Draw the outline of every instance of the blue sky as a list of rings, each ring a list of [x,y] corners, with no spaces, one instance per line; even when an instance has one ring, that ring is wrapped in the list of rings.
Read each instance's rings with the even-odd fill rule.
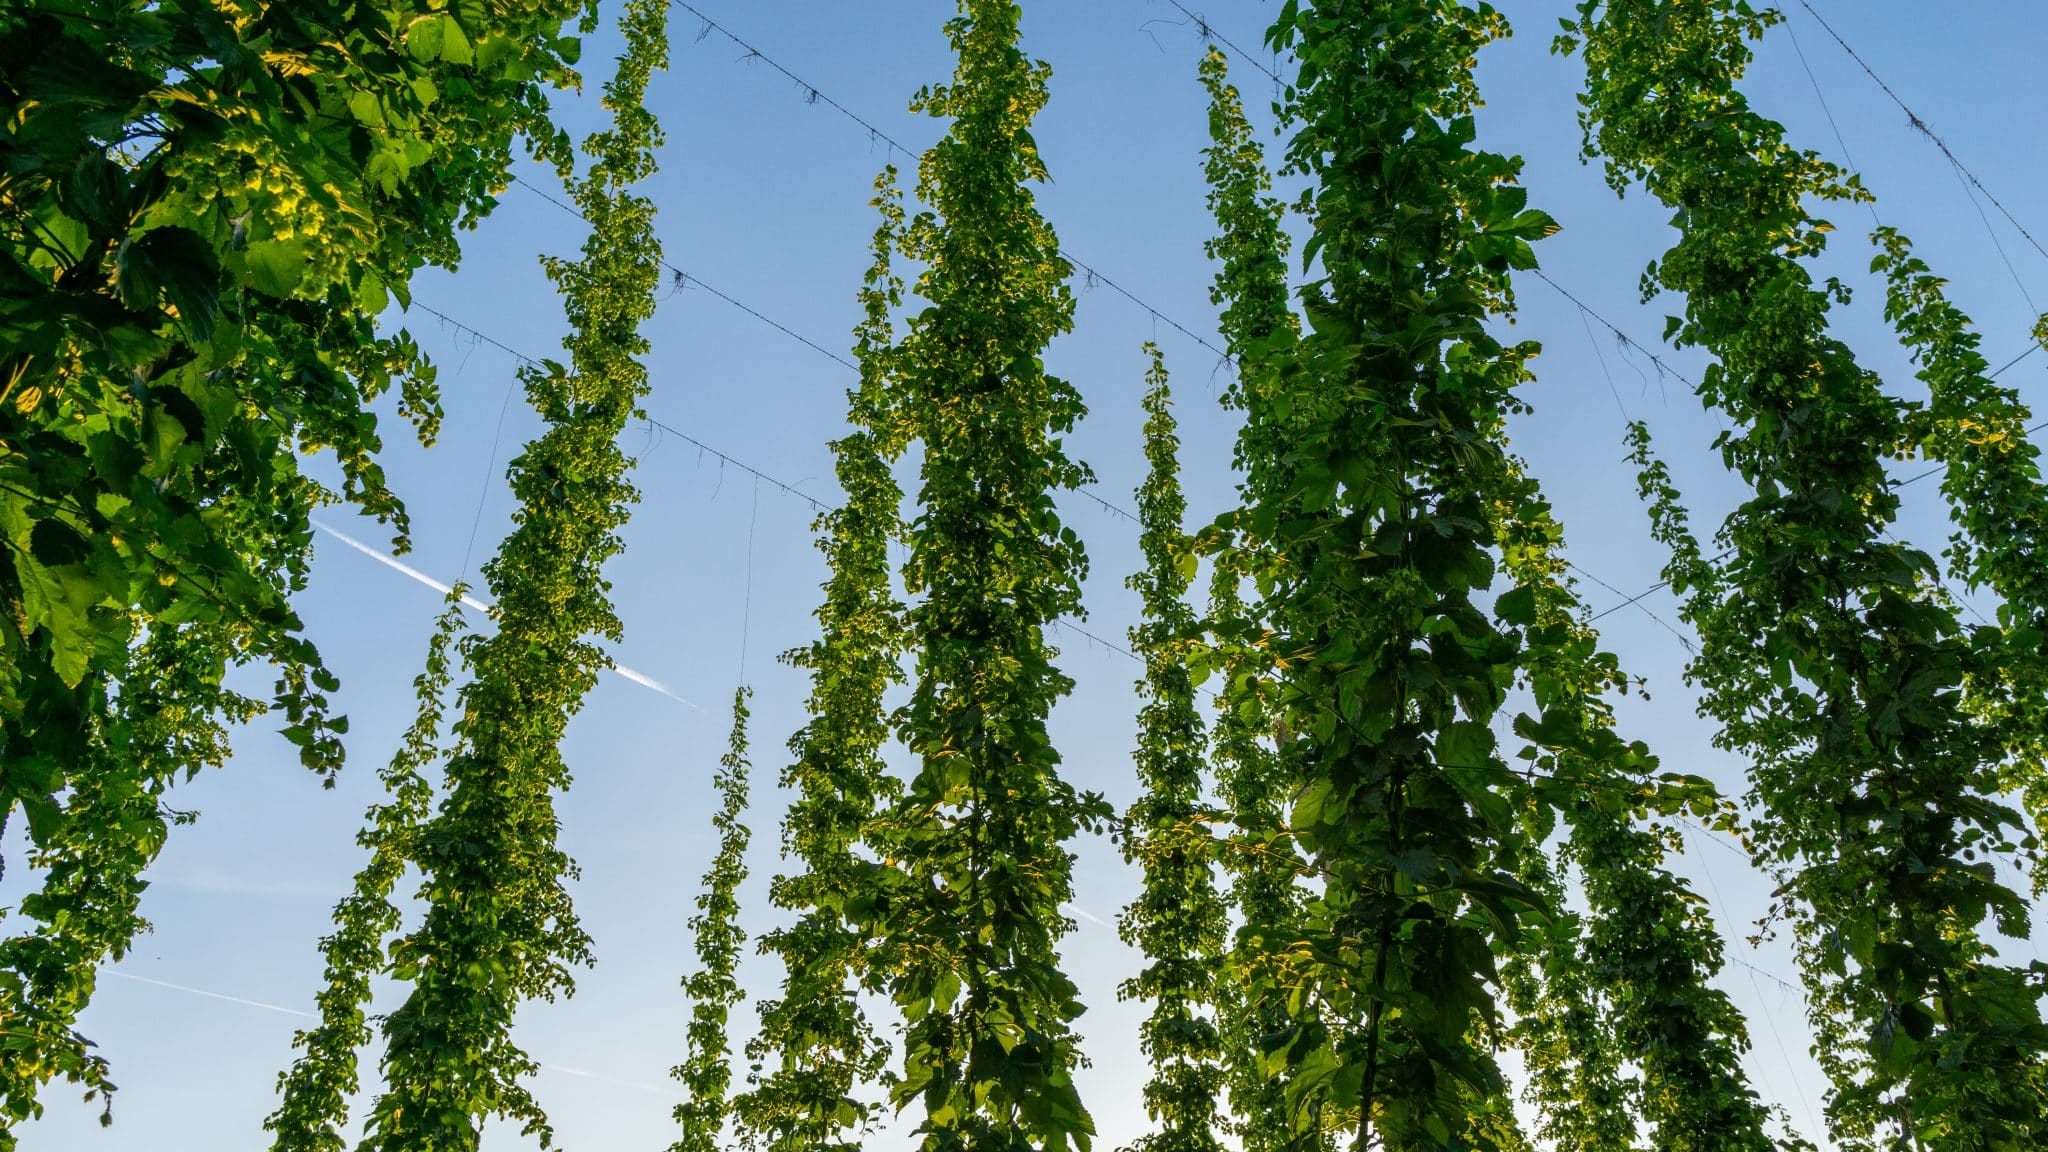
[[[619,662],[664,688],[604,677],[567,739],[576,786],[561,802],[564,843],[584,869],[573,891],[600,958],[571,999],[526,1010],[519,1036],[544,1067],[536,1086],[566,1148],[665,1147],[687,1005],[676,982],[691,962],[685,920],[711,850],[708,790],[735,682],[754,684],[755,849],[744,899],[759,930],[776,849],[782,743],[799,723],[805,682],[774,655],[808,640],[822,567],[810,544],[811,497],[835,500],[826,442],[839,433],[848,369],[718,297],[712,287],[835,353],[847,346],[872,222],[867,189],[889,150],[830,107],[678,9],[673,66],[650,96],[669,133],[662,170],[652,182],[666,257],[696,280],[667,293],[653,322],[651,416],[674,429],[629,431],[643,497],[610,575],[627,634]],[[240,735],[235,762],[182,788],[174,802],[203,814],[164,850],[145,904],[157,930],[106,975],[85,1023],[122,1085],[111,1130],[59,1087],[21,1142],[31,1152],[252,1148],[320,976],[315,944],[361,856],[351,837],[402,726],[438,595],[329,533],[301,610],[343,687],[352,765],[337,789],[323,792],[266,723]],[[1176,322],[1214,339],[1199,153],[1206,132],[1195,29],[1165,0],[1027,0],[1027,46],[1055,69],[1038,137],[1054,178],[1040,201],[1069,251]],[[1645,419],[1704,524],[1736,495],[1707,446],[1722,426],[1690,394],[1538,281],[1526,282],[1516,333],[1545,344],[1514,439],[1565,517],[1573,559],[1596,579],[1632,595],[1657,581],[1659,566],[1621,449],[1623,416]],[[1954,170],[1793,0],[1791,22],[1763,47],[1751,95],[1802,144],[1856,164],[1879,195],[1878,216],[1908,232],[1982,327],[1994,363],[2024,349],[2036,298],[2048,303],[2048,262],[1987,206],[1989,228]],[[1577,63],[1547,52],[1563,1],[1507,0],[1519,37],[1484,54],[1481,143],[1526,157],[1531,198],[1565,226],[1538,250],[1548,274],[1634,338],[1653,343],[1669,303],[1638,303],[1636,277],[1670,239],[1662,210],[1615,196],[1578,156]],[[2031,191],[2048,179],[2022,110],[2048,103],[2048,77],[2037,66],[2048,10],[2019,0],[1948,4],[1813,2],[2038,237],[2048,224]],[[471,578],[509,523],[503,464],[536,427],[516,398],[508,354],[417,309],[402,321],[438,359],[449,416],[442,442],[423,451],[392,421],[387,465],[416,522],[412,567],[430,579]],[[1096,468],[1103,498],[1126,507],[1140,478],[1141,341],[1157,338],[1175,374],[1193,522],[1226,506],[1232,420],[1214,401],[1227,367],[1142,306],[1081,276],[1076,330],[1047,355],[1093,409],[1069,445]],[[695,0],[704,11],[889,136],[920,149],[940,128],[904,110],[915,87],[947,77],[946,1]],[[1753,1020],[1752,1077],[1811,1134],[1823,1092],[1782,944],[1746,945],[1770,887],[1728,846],[1697,838],[1683,863],[1734,939],[1724,985]],[[461,271],[422,276],[417,301],[526,354],[555,355],[563,322],[535,255],[575,251],[578,222],[517,187],[469,242]],[[1082,1086],[1107,1148],[1143,1131],[1135,1026],[1143,1011],[1113,995],[1135,963],[1110,926],[1137,880],[1104,839],[1079,844],[1077,930],[1064,952],[1091,1009],[1080,1024],[1095,1062]],[[1701,772],[1739,793],[1741,766],[1712,750],[1685,683],[1673,603],[1661,593],[1601,621],[1607,639],[1655,696],[1628,706],[1623,722],[1675,767]],[[1053,721],[1070,778],[1123,804],[1132,798],[1133,665],[1125,656],[1068,633],[1062,663],[1081,685]],[[1062,501],[1091,552],[1088,630],[1121,643],[1134,611],[1135,528],[1085,498]],[[1844,207],[1830,269],[1860,292],[1839,331],[1903,391],[1915,383],[1884,327],[1868,265],[1869,213]],[[1241,46],[1257,45],[1272,4],[1209,0],[1209,22]],[[1936,548],[1946,533],[1933,484],[1909,489],[1907,535]],[[379,528],[330,511],[323,522],[381,552]],[[2043,356],[2006,377],[2041,408]],[[1262,124],[1271,81],[1237,69]],[[750,957],[742,979],[766,996],[777,973]],[[584,53],[594,72],[610,61],[614,42],[602,35]],[[575,124],[593,124],[594,99],[563,101]],[[493,1129],[488,1148],[528,1147],[514,1131]],[[1625,597],[1588,582],[1586,600],[1603,608]],[[26,869],[14,869],[0,900],[18,900]],[[1680,353],[1665,362],[1692,378],[1699,362]],[[678,433],[775,479],[765,483]]]

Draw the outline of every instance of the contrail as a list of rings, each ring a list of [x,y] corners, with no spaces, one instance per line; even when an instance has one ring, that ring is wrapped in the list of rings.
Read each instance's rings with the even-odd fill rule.
[[[317,519],[311,519],[310,523],[316,528],[332,536],[345,545],[421,584],[446,595],[452,591],[452,587],[340,530]],[[706,709],[679,694],[657,679],[613,661],[608,669],[630,682],[654,691],[702,714],[709,715]],[[490,614],[491,606],[469,595],[463,595],[461,605],[486,615]]]
[[[552,1064],[541,1064],[542,1069],[577,1078],[608,1083],[637,1090],[646,1093],[665,1096],[671,1095],[669,1090],[658,1086],[639,1081],[616,1078],[578,1068]]]
[[[1063,910],[1071,913],[1085,921],[1105,927],[1114,927],[1114,925],[1095,914],[1077,905],[1069,903],[1061,906]]]
[[[608,668],[626,680],[650,689],[701,713],[708,714],[702,707],[678,694],[661,682],[626,666],[613,662]]]
[[[452,591],[452,587],[397,559],[380,551],[352,536],[317,519],[311,519],[310,523],[316,528],[331,535],[346,545],[417,582],[446,595]],[[464,606],[488,615],[490,606],[466,594],[461,601]]]
[[[130,981],[272,1012],[304,1019],[320,1019],[316,1014],[273,1004],[114,970],[108,970],[106,974]]]

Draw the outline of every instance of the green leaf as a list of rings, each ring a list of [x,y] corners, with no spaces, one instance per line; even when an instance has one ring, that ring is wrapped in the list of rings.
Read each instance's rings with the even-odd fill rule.
[[[131,308],[152,310],[162,305],[175,310],[179,326],[194,344],[210,341],[219,312],[220,278],[214,251],[198,234],[184,227],[158,227],[123,245],[117,263],[122,298]]]
[[[243,257],[250,274],[251,283],[257,290],[278,298],[291,298],[303,281],[308,262],[305,240],[295,238],[287,241],[264,241],[250,244],[244,251]]]
[[[1539,210],[1531,209],[1519,213],[1508,224],[1507,231],[1511,234],[1527,240],[1538,240],[1550,237],[1561,231],[1561,226],[1548,214]]]
[[[51,568],[80,563],[90,556],[92,549],[87,540],[68,524],[53,517],[35,521],[30,537],[31,545],[30,551],[36,562],[47,568]]]
[[[359,90],[349,94],[348,105],[352,117],[358,122],[371,127],[382,127],[386,123],[381,101],[374,92]]]
[[[1288,825],[1295,830],[1310,830],[1324,822],[1333,790],[1333,784],[1324,778],[1311,783],[1297,798],[1293,806]]]
[[[440,59],[448,29],[455,27],[452,17],[444,13],[436,13],[416,17],[407,28],[405,35],[405,46],[412,58],[422,62],[430,62]]]
[[[1505,623],[1522,627],[1532,627],[1536,622],[1536,605],[1534,588],[1527,585],[1520,585],[1499,597],[1495,603],[1495,612]]]
[[[41,630],[50,638],[50,667],[67,688],[78,688],[91,668],[99,640],[104,632],[91,617],[91,609],[105,597],[108,590],[77,565],[46,566],[28,556],[17,554],[14,565],[21,589],[24,624]]]
[[[458,21],[449,18],[444,25],[440,47],[440,58],[447,63],[458,65],[470,65],[474,59],[474,51],[467,35]]]

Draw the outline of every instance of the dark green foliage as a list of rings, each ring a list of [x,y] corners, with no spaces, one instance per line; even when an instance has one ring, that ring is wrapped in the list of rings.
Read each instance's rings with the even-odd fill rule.
[[[1630,1149],[1639,1115],[1673,1148],[1768,1146],[1762,1110],[1741,1080],[1742,1023],[1709,985],[1721,947],[1682,885],[1658,868],[1657,837],[1633,826],[1652,811],[1719,810],[1704,781],[1652,774],[1647,749],[1618,740],[1601,693],[1628,683],[1586,628],[1553,554],[1559,534],[1541,494],[1503,447],[1533,345],[1501,346],[1481,322],[1511,309],[1508,273],[1535,266],[1530,244],[1555,228],[1512,183],[1519,162],[1473,149],[1471,57],[1506,28],[1483,4],[1289,3],[1271,39],[1301,59],[1301,75],[1280,111],[1293,130],[1288,165],[1313,182],[1298,206],[1313,228],[1306,254],[1322,277],[1300,290],[1310,333],[1298,335],[1287,308],[1276,223],[1256,151],[1215,59],[1203,69],[1212,94],[1211,203],[1220,223],[1218,297],[1239,370],[1244,508],[1217,523],[1216,665],[1230,671],[1219,722],[1268,726],[1278,749],[1270,785],[1243,770],[1235,869],[1248,905],[1233,964],[1235,1011],[1260,1018],[1265,1082],[1281,1089],[1291,1141],[1311,1147],[1339,1138],[1393,1148],[1524,1147],[1490,1050],[1505,1040],[1525,1046],[1549,1142],[1579,1148]],[[1533,770],[1517,782],[1490,731],[1516,678],[1533,690],[1538,713],[1515,720]],[[1594,897],[1586,918],[1563,915],[1564,884],[1542,845],[1562,825]],[[1249,1142],[1270,1148],[1269,1106],[1249,1084],[1236,1088]],[[1253,864],[1297,861],[1309,901],[1260,883]],[[1263,828],[1276,786],[1293,800],[1281,834]],[[1260,595],[1247,612],[1234,606],[1240,569]],[[1497,987],[1520,1018],[1510,1031],[1498,1018]],[[1492,590],[1497,623],[1472,602]]]
[[[1291,927],[1244,935],[1265,953],[1237,964],[1251,1000],[1286,1010],[1287,1024],[1262,1039],[1264,1073],[1282,1085],[1295,1136],[1402,1148],[1518,1145],[1493,1057],[1495,953],[1510,951],[1546,901],[1498,868],[1520,836],[1489,725],[1513,677],[1518,645],[1472,602],[1494,579],[1492,515],[1485,502],[1508,467],[1498,430],[1533,347],[1501,347],[1482,320],[1506,304],[1506,271],[1533,264],[1529,244],[1555,227],[1512,184],[1514,161],[1471,148],[1471,55],[1505,30],[1492,13],[1448,2],[1286,4],[1269,39],[1302,61],[1282,113],[1291,130],[1288,167],[1314,184],[1299,203],[1313,230],[1303,254],[1321,275],[1300,290],[1311,332],[1295,341],[1277,324],[1238,347],[1243,508],[1220,521],[1215,547],[1236,547],[1260,597],[1252,604],[1271,686],[1234,676],[1223,706],[1264,708],[1275,726],[1280,774],[1293,801],[1286,823],[1304,855],[1312,894]],[[1225,256],[1223,294],[1271,283],[1269,245]],[[1218,185],[1226,237],[1256,235],[1258,202],[1244,191]],[[1254,317],[1277,311],[1270,297],[1247,308]]]
[[[109,1068],[71,1024],[88,1003],[100,963],[124,955],[135,936],[149,927],[138,911],[143,885],[139,878],[155,857],[171,824],[185,819],[163,803],[164,791],[199,765],[223,762],[227,755],[226,726],[262,715],[264,705],[225,689],[218,680],[220,633],[204,628],[165,628],[154,631],[132,651],[124,668],[130,681],[76,737],[79,759],[57,820],[38,830],[32,817],[30,865],[44,870],[42,886],[22,899],[20,911],[35,927],[0,944],[0,1120],[0,1148],[13,1149],[12,1124],[40,1113],[34,1092],[57,1075],[87,1086],[87,1099],[103,1099],[102,1123],[111,1122]]]
[[[1997,683],[2008,639],[1995,628],[1965,630],[1939,586],[1936,561],[1890,535],[1899,502],[1885,460],[1915,447],[1925,425],[1911,406],[1889,395],[1828,330],[1828,311],[1848,290],[1808,271],[1828,232],[1806,206],[1868,195],[1831,165],[1786,143],[1782,127],[1751,110],[1739,87],[1754,39],[1776,18],[1739,0],[1631,0],[1582,6],[1577,33],[1588,63],[1585,127],[1618,188],[1634,179],[1676,212],[1677,242],[1652,269],[1650,284],[1684,296],[1672,338],[1715,354],[1700,395],[1735,426],[1718,442],[1724,461],[1752,493],[1719,527],[1720,558],[1702,561],[1666,480],[1645,467],[1658,536],[1678,549],[1670,574],[1703,645],[1689,671],[1720,730],[1717,742],[1748,757],[1758,863],[1783,876],[1779,911],[1796,933],[1820,1061],[1833,1080],[1829,1128],[1839,1148],[2022,1149],[2048,1142],[2048,1032],[2039,1005],[2039,971],[2000,963],[1990,933],[2027,934],[2028,908],[1996,875],[1999,862],[2020,863],[2027,829],[2001,796],[2009,739],[1976,719],[1969,689]],[[1949,364],[1936,382],[1937,423],[1994,400]],[[1967,459],[1951,483],[1967,489],[1989,475]],[[1936,435],[1937,452],[1954,460],[1960,445]]]
[[[392,388],[428,440],[440,419],[432,372],[407,334],[378,335],[374,317],[423,264],[454,265],[457,226],[489,210],[522,134],[551,151],[545,88],[572,82],[576,42],[561,33],[581,4],[539,2],[419,15],[411,4],[28,3],[0,15],[0,523],[0,825],[20,809],[44,887],[22,905],[34,927],[0,948],[0,1148],[53,1075],[108,1091],[103,1064],[72,1029],[100,962],[120,956],[139,928],[140,879],[172,823],[159,799],[182,777],[225,758],[225,727],[262,713],[265,705],[220,687],[230,666],[267,661],[279,669],[271,700],[309,768],[334,772],[345,725],[326,700],[335,686],[287,603],[307,577],[310,509],[342,499],[406,529],[376,461],[380,431],[367,405]],[[299,469],[298,453],[332,449],[343,480],[333,492]]]

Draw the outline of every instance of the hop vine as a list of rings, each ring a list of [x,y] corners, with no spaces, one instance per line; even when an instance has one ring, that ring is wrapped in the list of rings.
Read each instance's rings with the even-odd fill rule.
[[[730,1012],[742,996],[734,971],[747,935],[738,922],[737,890],[746,877],[745,854],[751,836],[743,818],[748,799],[747,727],[749,690],[743,687],[735,691],[731,740],[712,783],[721,803],[711,821],[718,835],[718,849],[697,901],[698,912],[688,924],[695,938],[697,967],[683,983],[692,1003],[685,1061],[671,1071],[689,1095],[673,1112],[681,1131],[670,1152],[716,1152],[728,1120],[731,1067],[727,1028]]]
[[[1557,821],[1567,825],[1559,856],[1576,871],[1585,911],[1536,929],[1539,946],[1521,964],[1541,967],[1515,976],[1530,1007],[1525,1031],[1564,1060],[1548,1065],[1529,1053],[1545,1114],[1561,1146],[1631,1148],[1638,1121],[1649,1126],[1655,1147],[1675,1152],[1806,1147],[1799,1140],[1775,1141],[1769,1113],[1749,1083],[1741,1062],[1750,1045],[1745,1022],[1714,980],[1724,966],[1724,948],[1700,897],[1662,865],[1678,845],[1668,821],[1694,819],[1729,824],[1727,807],[1709,780],[1661,772],[1647,745],[1618,736],[1611,699],[1632,683],[1616,656],[1601,649],[1562,562],[1563,531],[1535,484],[1517,465],[1497,503],[1503,566],[1519,585],[1495,604],[1501,617],[1524,627],[1523,676],[1539,712],[1518,718],[1515,729],[1528,743],[1524,760],[1547,775],[1530,788],[1550,793],[1549,802],[1528,805],[1534,821],[1524,859],[1534,886],[1547,886],[1561,906],[1563,887],[1539,851]]]
[[[1072,1079],[1081,1058],[1071,1024],[1081,1011],[1074,983],[1060,968],[1056,945],[1073,925],[1062,908],[1072,897],[1070,838],[1108,816],[1106,804],[1062,781],[1046,725],[1049,710],[1072,684],[1055,666],[1045,630],[1077,609],[1085,556],[1078,537],[1058,520],[1051,494],[1084,481],[1088,471],[1067,457],[1059,439],[1084,413],[1076,390],[1044,370],[1045,344],[1070,327],[1073,305],[1056,237],[1035,209],[1030,185],[1047,177],[1029,127],[1046,98],[1047,69],[1018,48],[1020,10],[1014,0],[966,0],[946,29],[958,62],[952,83],[921,90],[912,108],[950,121],[946,134],[920,161],[917,195],[926,208],[907,221],[898,250],[923,265],[915,295],[926,303],[888,354],[905,435],[922,447],[916,517],[906,532],[907,645],[917,665],[909,703],[895,716],[896,732],[917,762],[916,774],[876,828],[881,859],[858,913],[865,938],[887,942],[893,961],[881,983],[903,1016],[900,1077],[891,1091],[898,1108],[919,1105],[918,1135],[929,1152],[963,1146],[1053,1152],[1089,1145],[1094,1128]]]
[[[662,133],[643,102],[651,73],[667,63],[667,3],[632,0],[620,19],[626,45],[604,95],[613,123],[584,142],[593,164],[579,180],[564,158],[561,173],[591,229],[580,260],[544,260],[570,320],[571,367],[549,364],[522,372],[528,399],[548,426],[509,467],[519,507],[513,531],[483,571],[495,598],[496,634],[467,642],[462,653],[471,678],[462,690],[457,744],[444,766],[444,799],[415,839],[426,911],[423,922],[392,948],[392,975],[411,985],[407,998],[384,1022],[383,1091],[373,1106],[364,1147],[371,1152],[476,1147],[485,1117],[506,1117],[546,1148],[554,1141],[545,1113],[522,1082],[537,1066],[510,1035],[521,1002],[573,992],[572,967],[590,962],[590,942],[579,924],[565,886],[575,867],[558,845],[554,793],[570,784],[560,739],[608,660],[595,640],[622,638],[602,574],[635,497],[618,437],[646,389],[644,321],[652,314],[661,265],[651,203],[630,189],[651,174]]]
[[[861,383],[849,395],[851,431],[831,446],[846,504],[821,518],[821,547],[832,569],[818,615],[820,639],[789,658],[812,675],[808,724],[790,741],[794,760],[781,781],[798,792],[783,823],[783,844],[804,870],[777,878],[770,890],[775,906],[797,913],[796,924],[768,933],[762,948],[781,957],[785,972],[781,996],[763,1004],[761,1030],[748,1052],[755,1063],[773,1066],[734,1102],[744,1136],[778,1152],[850,1145],[871,1120],[872,1107],[858,1091],[883,1077],[889,1049],[856,1000],[856,992],[881,988],[888,944],[864,938],[862,912],[876,868],[857,850],[873,839],[876,816],[899,790],[882,763],[881,750],[889,735],[884,694],[903,678],[899,664],[906,638],[902,606],[894,592],[889,547],[902,537],[901,492],[889,464],[902,450],[902,428],[891,386],[892,309],[902,304],[902,283],[891,268],[904,217],[891,168],[877,180],[875,204],[883,218],[870,246],[875,258],[860,294],[864,316],[855,336]]]
[[[2027,436],[2032,413],[2015,389],[1997,384],[1969,318],[1949,300],[1943,281],[1913,252],[1910,241],[1895,228],[1879,228],[1872,237],[1879,250],[1872,267],[1886,276],[1886,315],[1916,360],[1918,378],[1928,387],[1928,405],[1909,417],[1913,440],[1928,457],[1945,465],[1941,488],[1956,532],[1947,551],[1948,573],[1969,589],[1989,590],[2000,598],[2000,650],[1988,663],[1988,673],[1972,685],[1976,709],[2007,744],[2002,790],[2023,798],[2038,837],[2048,832],[2048,566],[2039,561],[2048,547],[2048,486],[2044,486],[2038,451]],[[2033,863],[2034,895],[2048,888],[2048,862],[2036,851]]]
[[[1164,359],[1156,346],[1145,346],[1151,361],[1144,400],[1147,478],[1137,493],[1146,568],[1128,581],[1144,600],[1144,623],[1130,630],[1134,649],[1145,660],[1137,764],[1143,794],[1126,815],[1125,855],[1143,867],[1144,890],[1119,921],[1123,937],[1146,956],[1147,966],[1119,989],[1122,997],[1151,1001],[1153,1010],[1140,1031],[1141,1047],[1151,1061],[1154,1076],[1145,1089],[1146,1108],[1159,1127],[1132,1147],[1147,1152],[1212,1152],[1220,1148],[1218,1121],[1223,1082],[1216,988],[1227,923],[1225,904],[1213,881],[1214,839],[1203,794],[1205,741],[1187,657],[1195,640],[1196,618],[1186,598],[1195,561],[1182,526],[1186,505],[1178,477],[1178,444]]]
[[[371,854],[334,914],[335,930],[320,942],[326,984],[317,999],[321,1023],[296,1035],[293,1044],[303,1052],[279,1078],[280,1105],[265,1121],[274,1152],[342,1152],[349,1099],[360,1087],[357,1053],[373,1039],[368,1011],[373,977],[387,969],[386,943],[401,927],[401,912],[391,899],[396,884],[417,851],[416,836],[431,816],[434,785],[423,773],[438,760],[446,695],[454,674],[452,647],[463,624],[464,586],[454,587],[429,643],[424,670],[415,680],[416,714],[380,779],[388,798],[371,807],[356,842]]]
[[[1491,10],[1450,3],[1289,3],[1267,39],[1302,62],[1283,105],[1288,170],[1312,184],[1297,205],[1313,230],[1303,252],[1321,275],[1298,291],[1310,330],[1297,343],[1271,335],[1243,371],[1242,508],[1220,520],[1215,548],[1233,540],[1262,595],[1250,608],[1264,629],[1280,767],[1293,801],[1286,822],[1314,887],[1293,930],[1266,938],[1266,956],[1240,967],[1254,1001],[1287,1006],[1288,1022],[1262,1041],[1262,1072],[1283,1087],[1293,1132],[1399,1148],[1520,1145],[1487,1032],[1494,1017],[1495,954],[1512,950],[1525,918],[1543,916],[1545,901],[1496,865],[1519,831],[1502,788],[1490,719],[1500,710],[1516,647],[1471,601],[1495,576],[1486,494],[1506,467],[1498,426],[1533,346],[1502,347],[1481,322],[1507,305],[1506,270],[1534,264],[1529,243],[1555,229],[1512,183],[1516,162],[1472,148],[1472,54],[1506,30]],[[1225,240],[1259,223],[1255,203],[1225,221]],[[1227,687],[1224,707],[1265,694],[1241,679]]]
[[[1265,961],[1277,952],[1272,943],[1297,930],[1303,897],[1297,882],[1303,865],[1282,813],[1288,784],[1267,740],[1280,729],[1262,671],[1270,661],[1268,634],[1243,603],[1242,588],[1250,575],[1244,554],[1235,550],[1214,551],[1213,536],[1205,537],[1214,565],[1206,624],[1212,636],[1205,662],[1225,680],[1211,736],[1223,798],[1235,830],[1222,847],[1222,863],[1231,878],[1230,902],[1241,923],[1222,979],[1222,1035],[1235,1131],[1246,1152],[1276,1152],[1299,1145],[1281,1083],[1263,1073],[1261,1043],[1289,1023],[1286,1000],[1271,994],[1281,979]],[[1228,75],[1228,58],[1213,47],[1201,62],[1198,75],[1209,97],[1210,143],[1204,154],[1208,204],[1220,231],[1204,247],[1219,266],[1210,297],[1221,309],[1221,329],[1237,371],[1223,400],[1237,407],[1270,391],[1286,350],[1298,336],[1298,320],[1289,307],[1283,207],[1273,196],[1265,157]],[[1327,1147],[1319,1124],[1312,1122],[1311,1148]]]
[[[1778,910],[1795,932],[1820,1062],[1833,1081],[1827,1119],[1840,1148],[2021,1148],[2042,1142],[2047,1035],[2032,972],[2000,961],[1990,934],[2026,935],[2027,905],[1998,879],[1995,861],[2019,862],[2026,835],[2022,817],[2002,799],[2006,739],[1974,718],[1964,687],[1996,682],[2004,637],[1982,641],[1959,624],[1933,558],[1890,535],[1900,505],[1885,459],[1915,444],[1918,419],[1827,330],[1830,308],[1849,294],[1839,282],[1816,283],[1808,265],[1825,247],[1827,228],[1806,206],[1866,199],[1869,193],[1751,108],[1740,88],[1754,40],[1778,17],[1730,0],[1584,4],[1575,36],[1587,59],[1586,130],[1618,190],[1634,181],[1677,210],[1678,241],[1652,269],[1652,284],[1684,296],[1673,339],[1714,354],[1700,396],[1736,425],[1719,443],[1723,460],[1752,493],[1719,527],[1722,557],[1702,562],[1667,481],[1645,470],[1657,535],[1677,545],[1673,574],[1703,647],[1690,669],[1723,745],[1748,757],[1758,863],[1783,875]],[[1957,484],[1984,475],[1966,463]]]

